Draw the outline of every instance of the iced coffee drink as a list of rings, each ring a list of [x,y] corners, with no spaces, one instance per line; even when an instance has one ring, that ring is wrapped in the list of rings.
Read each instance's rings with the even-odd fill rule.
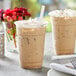
[[[53,30],[53,35],[54,49],[55,50],[57,55],[74,54],[72,53],[74,53],[75,43],[75,32],[76,28],[75,30],[76,24],[76,11],[72,10],[58,10],[54,11],[48,14],[50,14],[52,18],[51,22],[52,20]]]
[[[45,26],[40,26],[40,24],[36,22],[32,22],[34,23],[30,22],[29,24],[27,20],[26,22],[23,22],[25,23],[18,27],[17,25],[17,31],[18,39],[18,43],[20,58],[20,63],[23,68],[33,69],[37,68],[41,68],[42,66],[43,58],[44,50],[44,46],[45,32]]]

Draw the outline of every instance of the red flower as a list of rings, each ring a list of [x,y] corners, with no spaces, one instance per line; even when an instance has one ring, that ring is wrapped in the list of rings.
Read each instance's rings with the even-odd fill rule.
[[[7,13],[10,12],[10,9],[8,9],[4,11]]]
[[[15,20],[18,18],[16,16],[12,16],[12,19]]]
[[[18,8],[17,7],[13,9],[11,10],[12,9],[8,9],[4,11],[5,10],[0,10],[0,20],[3,20],[9,22],[20,20],[22,20],[26,18],[28,18],[32,15],[27,11],[27,9],[22,7]]]
[[[13,16],[16,16],[16,12],[12,12]]]
[[[8,22],[12,22],[13,21],[12,17],[8,16],[7,15],[7,20]]]
[[[4,20],[5,19],[7,19],[7,17],[5,13],[3,15]]]
[[[29,16],[30,18],[31,14],[27,12],[26,12],[25,11],[25,16]]]
[[[18,20],[22,20],[24,19],[20,16],[19,15]]]

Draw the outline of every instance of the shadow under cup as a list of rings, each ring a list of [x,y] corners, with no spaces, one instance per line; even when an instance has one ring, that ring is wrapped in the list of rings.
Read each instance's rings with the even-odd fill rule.
[[[75,35],[76,31],[75,33],[76,27],[76,17],[52,17],[53,33],[53,38],[54,46],[54,50],[55,50],[57,55],[63,55],[70,54],[74,54],[75,42]]]
[[[44,51],[44,47],[45,33],[45,28],[43,25],[42,27],[32,28],[19,27],[17,28],[18,34],[18,45],[19,49],[20,61],[21,67],[30,69],[41,68],[42,67],[43,57]]]

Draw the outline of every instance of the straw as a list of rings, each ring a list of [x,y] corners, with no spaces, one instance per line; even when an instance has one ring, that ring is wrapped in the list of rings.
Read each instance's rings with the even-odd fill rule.
[[[40,20],[43,18],[45,7],[46,6],[42,5],[40,15]]]

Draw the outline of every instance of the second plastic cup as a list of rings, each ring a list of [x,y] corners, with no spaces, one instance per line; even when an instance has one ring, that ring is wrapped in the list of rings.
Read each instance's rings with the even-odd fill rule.
[[[59,16],[55,17],[57,16],[51,16],[52,18],[51,19],[52,23],[53,27],[52,25],[53,29],[53,36],[54,50],[55,50],[57,55],[63,55],[70,54],[74,54],[75,42],[75,33],[76,21],[76,17],[74,16],[64,16],[64,14],[62,18],[61,16],[62,16],[62,14]],[[63,14],[64,12],[62,11]],[[54,12],[56,12],[55,10]],[[50,13],[50,15],[51,15],[51,14]]]

